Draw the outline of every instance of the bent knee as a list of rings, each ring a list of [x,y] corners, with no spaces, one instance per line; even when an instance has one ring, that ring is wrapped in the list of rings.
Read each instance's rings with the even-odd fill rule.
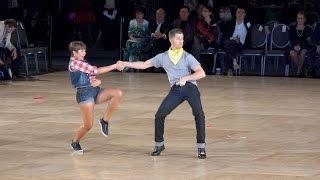
[[[155,119],[162,119],[164,118],[169,114],[161,112],[157,112],[155,115]]]
[[[202,111],[198,111],[200,112],[193,112],[194,117],[199,118],[205,118],[204,112]]]
[[[117,89],[115,95],[117,98],[121,99],[123,96],[123,91],[121,89]]]
[[[290,51],[290,57],[296,57],[298,55],[296,51]]]

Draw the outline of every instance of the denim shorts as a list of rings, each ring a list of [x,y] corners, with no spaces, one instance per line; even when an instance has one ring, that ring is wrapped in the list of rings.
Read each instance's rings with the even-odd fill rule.
[[[96,100],[99,93],[101,89],[99,88],[101,87],[85,87],[83,88],[79,88],[77,89],[76,98],[78,104],[91,103],[91,102],[96,103]]]

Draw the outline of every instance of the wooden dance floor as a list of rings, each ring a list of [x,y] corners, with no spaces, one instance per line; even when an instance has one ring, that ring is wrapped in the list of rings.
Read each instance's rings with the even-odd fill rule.
[[[199,82],[199,88],[202,94],[202,102],[206,117],[206,126],[207,160],[198,160],[195,133],[195,125],[189,104],[184,103],[167,117],[165,129],[165,150],[158,158],[149,155],[154,145],[154,114],[169,89],[166,74],[150,73],[128,73],[114,72],[98,77],[103,80],[102,87],[118,87],[124,90],[124,98],[119,108],[112,118],[110,126],[110,136],[106,138],[102,136],[97,121],[87,136],[80,142],[85,151],[83,156],[71,154],[70,143],[76,129],[81,123],[79,108],[75,100],[75,92],[71,87],[67,72],[58,72],[34,77],[34,79],[23,81],[1,82],[0,87],[0,180],[13,179],[110,179],[211,179],[215,180],[250,179],[264,180],[275,179],[320,179],[320,79],[306,79],[271,77],[246,77],[208,76]],[[95,111],[95,119],[100,118],[107,105],[97,105]]]

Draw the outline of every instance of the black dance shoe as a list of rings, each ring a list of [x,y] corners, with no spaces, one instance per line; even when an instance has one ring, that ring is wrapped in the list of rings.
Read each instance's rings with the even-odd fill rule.
[[[198,148],[198,158],[201,159],[205,159],[206,157],[206,153],[205,148]]]
[[[157,156],[161,154],[161,153],[165,148],[165,146],[163,145],[161,146],[156,146],[155,145],[154,150],[151,154],[151,156]]]

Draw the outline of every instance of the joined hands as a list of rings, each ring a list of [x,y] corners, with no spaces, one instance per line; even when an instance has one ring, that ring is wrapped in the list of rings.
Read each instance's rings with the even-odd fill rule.
[[[116,61],[118,62],[114,65],[116,65],[116,69],[120,71],[121,71],[126,67],[125,62],[118,60],[120,61]]]

